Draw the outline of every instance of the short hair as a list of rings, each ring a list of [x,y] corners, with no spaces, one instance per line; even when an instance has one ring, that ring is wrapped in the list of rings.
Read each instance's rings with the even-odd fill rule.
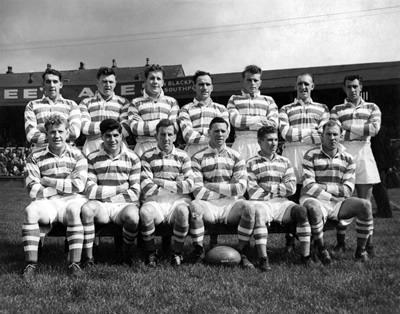
[[[122,129],[121,125],[117,120],[113,119],[104,119],[100,124],[100,130],[102,135],[104,134],[108,131],[119,130],[117,131],[121,134],[122,133]]]
[[[362,85],[363,81],[362,77],[360,75],[354,74],[356,75],[347,75],[344,77],[343,84],[345,86],[347,80],[349,81],[358,80],[361,85]]]
[[[195,85],[197,81],[197,78],[201,76],[209,76],[211,79],[212,81],[212,77],[210,73],[205,71],[199,70],[197,71],[196,71],[192,78],[193,84]]]
[[[342,132],[342,127],[341,123],[337,120],[330,119],[323,125],[322,129],[323,133],[324,133],[327,127],[332,127],[336,126],[339,127],[340,131],[341,134]]]
[[[303,72],[305,73],[300,73],[298,76],[297,74],[296,81],[299,77],[304,76],[309,76],[311,79],[313,83],[314,81],[314,79],[312,74],[308,72]]]
[[[158,134],[159,129],[163,127],[164,128],[171,126],[173,126],[174,132],[175,135],[176,133],[176,131],[175,126],[173,122],[174,121],[172,121],[168,119],[163,119],[161,120],[160,120],[156,126],[156,134]]]
[[[97,72],[96,77],[98,80],[102,75],[107,76],[112,75],[116,76],[115,72],[113,68],[105,67],[100,67]]]
[[[263,139],[266,134],[277,134],[278,132],[277,128],[276,128],[272,126],[262,126],[257,132],[257,139],[259,140]]]
[[[163,67],[157,64],[153,64],[147,67],[146,68],[144,72],[145,78],[147,79],[151,71],[152,72],[162,72],[163,78],[164,80],[165,76],[165,71]]]
[[[211,121],[209,125],[209,129],[211,129],[214,124],[221,123],[225,123],[228,129],[229,127],[229,125],[227,121],[221,117],[214,117]]]
[[[63,124],[66,128],[69,126],[68,122],[65,118],[60,115],[56,113],[51,115],[45,119],[45,124],[44,124],[46,132],[47,131],[48,131],[50,127],[51,126],[55,125],[58,126]]]
[[[42,77],[44,83],[45,79],[45,76],[49,74],[50,74],[58,76],[60,81],[62,80],[62,76],[61,72],[60,72],[56,70],[51,68],[48,68],[43,72]]]
[[[253,74],[262,74],[262,69],[256,65],[250,65],[246,66],[242,73],[242,78],[246,77],[245,76],[246,71],[247,72]]]

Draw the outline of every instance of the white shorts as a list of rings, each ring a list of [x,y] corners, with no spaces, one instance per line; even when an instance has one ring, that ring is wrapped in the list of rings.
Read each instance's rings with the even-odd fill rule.
[[[173,216],[175,210],[178,206],[182,205],[189,206],[191,201],[188,197],[184,197],[178,194],[171,194],[167,196],[165,195],[158,197],[153,197],[149,200],[144,202],[143,206],[150,206],[156,211],[156,215],[163,218],[163,222],[166,223],[171,224],[171,220]]]
[[[143,153],[157,146],[157,142],[156,139],[151,137],[141,138],[137,137],[136,140],[137,142],[135,146],[134,151],[139,158],[143,155]]]
[[[373,154],[371,149],[370,142],[364,141],[344,141],[343,145],[348,153],[352,155],[356,164],[355,184],[375,184],[380,182],[380,178],[379,174]]]
[[[189,156],[190,157],[191,157],[196,153],[202,149],[208,147],[208,144],[189,144],[191,145],[186,145],[185,150]]]
[[[233,207],[238,201],[242,201],[235,198],[221,198],[223,199],[211,200],[207,201],[201,200],[196,200],[196,202],[200,202],[203,206],[207,208],[212,217],[212,223],[220,223],[227,224],[227,220],[230,212]]]
[[[323,215],[323,219],[324,223],[328,220],[326,219],[338,220],[338,214],[341,207],[343,203],[344,199],[338,202],[331,201],[321,200],[307,196],[302,196],[300,199],[300,205],[304,205],[304,203],[308,200],[312,200],[318,204],[319,204]]]
[[[82,153],[86,156],[87,156],[94,151],[100,148],[100,146],[103,141],[101,137],[99,136],[98,138],[88,139],[86,139],[86,140],[83,147],[82,148]]]
[[[99,209],[101,211],[107,215],[110,219],[111,222],[115,223],[117,222],[117,218],[120,212],[126,207],[130,205],[133,205],[133,203],[122,202],[116,203],[107,202],[95,201],[96,202]]]
[[[302,178],[303,176],[303,169],[302,165],[304,157],[305,152],[314,147],[313,145],[305,144],[298,142],[291,143],[290,142],[286,143],[285,143],[283,148],[282,155],[283,156],[289,159],[292,166],[294,170],[296,176],[297,184],[301,184],[303,180]]]
[[[277,222],[282,223],[284,215],[287,209],[296,205],[297,204],[292,201],[291,201],[286,198],[276,198],[271,200],[265,201],[251,201],[251,205],[254,206],[261,208],[266,214],[266,223],[270,223],[273,221]]]
[[[256,156],[258,152],[260,149],[257,139],[257,132],[255,131],[237,131],[236,134],[235,140],[232,146],[232,150],[233,149],[240,153],[242,159],[246,161],[247,160],[252,157]]]
[[[35,200],[27,207],[31,206],[39,208],[41,212],[42,211],[47,213],[49,218],[49,225],[55,222],[59,222],[65,225],[67,224],[66,215],[66,210],[68,207],[75,206],[81,208],[83,204],[84,204],[88,201],[86,197],[80,194],[73,195],[66,196],[56,195],[48,199]]]

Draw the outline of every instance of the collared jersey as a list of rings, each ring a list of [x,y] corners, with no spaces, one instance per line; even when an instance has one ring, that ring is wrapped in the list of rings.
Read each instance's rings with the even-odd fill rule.
[[[177,194],[188,194],[192,192],[194,183],[193,178],[193,174],[191,166],[191,161],[186,152],[177,148],[173,147],[172,151],[168,154],[162,151],[158,147],[154,147],[143,154],[141,158],[142,165],[141,172],[141,181],[142,193],[144,200],[149,197],[157,195],[164,190]],[[158,185],[154,182],[154,179],[163,179],[162,184]]]
[[[192,158],[192,166],[194,177],[195,187],[193,193],[196,199],[207,200],[218,199],[228,197],[238,197],[243,195],[246,189],[247,183],[246,163],[240,158],[240,154],[234,150],[225,146],[219,151],[208,146],[195,154]],[[219,183],[217,190],[212,190],[207,187],[207,183]]]
[[[376,135],[379,132],[381,124],[381,112],[378,106],[374,103],[366,102],[361,97],[357,106],[350,102],[346,101],[342,104],[334,106],[331,111],[331,119],[340,121],[344,130],[344,140],[347,141],[356,140],[369,141],[371,137]]]
[[[94,136],[101,136],[100,123],[106,119],[113,119],[119,122],[127,121],[127,111],[129,104],[128,100],[115,94],[107,100],[104,99],[100,93],[96,90],[95,96],[83,99],[79,105],[82,121],[82,133],[89,137]],[[130,134],[123,128],[125,137]]]
[[[303,187],[301,193],[302,195],[306,195],[323,200],[331,200],[331,197],[346,198],[350,197],[353,193],[355,181],[355,164],[351,155],[344,151],[340,148],[337,153],[333,158],[326,154],[321,147],[316,147],[307,151],[304,156],[303,165]]]
[[[122,203],[129,202],[138,205],[140,192],[140,161],[137,155],[122,143],[120,154],[114,157],[107,154],[102,143],[100,148],[88,155],[88,182],[86,188],[86,194],[89,199],[94,199],[106,202],[118,202]],[[125,185],[129,187],[123,192],[117,191],[117,186]]]
[[[154,136],[156,133],[156,126],[161,119],[168,119],[174,122],[175,127],[177,130],[177,117],[179,109],[177,102],[174,98],[167,96],[166,97],[162,91],[158,98],[153,98],[147,95],[144,90],[144,96],[133,99],[131,104],[128,109],[128,123],[134,135],[139,136]]]
[[[301,100],[296,99],[293,103],[283,106],[279,111],[279,129],[284,140],[288,142],[299,142],[307,144],[321,144],[320,134],[322,133],[322,127],[329,119],[329,111],[327,105],[314,102],[310,98],[309,102],[304,102]]]
[[[69,195],[79,193],[84,190],[88,174],[88,166],[87,161],[79,149],[66,145],[65,151],[59,156],[52,153],[47,146],[42,147],[30,154],[27,160],[26,166],[28,173],[26,180],[26,184],[29,194],[32,199],[41,199],[50,197],[58,194],[63,195]],[[42,177],[49,177],[57,180],[56,188],[43,186],[40,182]]]
[[[209,139],[208,134],[209,125],[212,119],[216,117],[221,117],[229,123],[229,114],[226,108],[222,105],[214,102],[210,99],[206,103],[197,101],[195,98],[191,103],[187,104],[180,109],[178,120],[182,131],[183,138],[187,144],[207,144]]]
[[[242,95],[232,95],[228,102],[227,108],[229,112],[231,125],[237,130],[243,131],[250,130],[258,130],[263,125],[268,125],[278,128],[278,109],[272,97],[258,94],[253,97],[246,93],[242,92]],[[267,118],[267,122],[265,123],[261,121],[262,116]]]
[[[44,126],[46,118],[53,114],[57,113],[58,114],[68,121],[69,125],[68,132],[69,130],[69,139],[73,141],[79,137],[81,128],[81,115],[77,104],[72,100],[66,99],[60,96],[54,103],[50,98],[44,96],[40,99],[30,101],[27,105],[24,113],[26,138],[29,143],[42,144],[47,143],[47,140]]]
[[[287,197],[294,194],[296,187],[296,179],[293,168],[288,159],[275,153],[271,160],[259,154],[247,160],[248,187],[247,188],[250,200],[269,200],[274,198]]]

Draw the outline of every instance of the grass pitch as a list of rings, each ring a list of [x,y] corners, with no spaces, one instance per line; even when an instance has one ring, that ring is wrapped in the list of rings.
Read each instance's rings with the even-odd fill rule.
[[[114,250],[111,239],[102,240],[98,255],[99,265],[86,272],[84,277],[74,280],[67,277],[63,239],[47,238],[40,259],[40,265],[36,280],[28,283],[21,279],[20,274],[23,267],[23,247],[21,241],[21,226],[24,207],[30,202],[22,185],[15,187],[3,184],[0,189],[0,313],[155,313],[241,313],[245,312],[292,313],[400,313],[400,212],[395,210],[393,219],[375,219],[375,243],[377,256],[367,264],[355,263],[352,259],[355,243],[354,227],[349,228],[347,244],[350,249],[344,259],[326,267],[318,264],[310,269],[284,261],[281,252],[284,242],[284,235],[269,235],[269,247],[272,271],[268,273],[261,273],[256,270],[243,270],[238,267],[229,268],[203,265],[184,264],[178,269],[173,268],[164,260],[157,269],[148,269],[140,259],[139,252],[133,268],[113,264]],[[237,239],[233,236],[221,236],[219,242],[234,246]],[[335,233],[331,231],[326,234],[328,246],[334,245]],[[189,239],[184,249],[190,253]]]

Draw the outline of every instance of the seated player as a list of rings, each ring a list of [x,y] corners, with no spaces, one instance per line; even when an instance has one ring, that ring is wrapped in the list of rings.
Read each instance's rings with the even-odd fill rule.
[[[94,264],[93,253],[93,244],[95,233],[94,222],[101,224],[106,224],[112,222],[118,225],[122,226],[123,243],[122,247],[123,261],[129,265],[131,264],[131,257],[130,252],[137,235],[139,222],[139,211],[138,207],[139,203],[140,187],[140,160],[134,152],[128,149],[122,140],[122,127],[118,121],[111,119],[105,119],[100,124],[100,129],[103,142],[98,149],[88,155],[88,180],[86,188],[86,194],[89,200],[86,204],[82,206],[82,219],[85,237],[83,246],[86,265],[91,266]]]
[[[239,153],[226,146],[225,142],[228,136],[228,122],[221,117],[216,117],[210,122],[209,129],[209,146],[196,153],[192,158],[192,167],[194,174],[195,185],[193,193],[195,197],[191,204],[190,223],[190,231],[194,248],[192,256],[193,262],[200,262],[204,256],[203,240],[204,234],[204,223],[221,223],[238,226],[238,233],[251,235],[252,231],[252,221],[251,208],[246,201],[237,199],[245,194],[247,177],[245,163],[240,157]],[[245,242],[239,241],[239,251],[243,252],[245,248]]]
[[[330,254],[324,245],[323,234],[323,230],[324,224],[328,218],[336,220],[348,219],[356,217],[357,246],[355,254],[355,259],[363,262],[368,261],[368,254],[366,250],[366,246],[368,235],[373,229],[373,222],[371,205],[369,201],[361,198],[351,197],[354,189],[355,175],[355,164],[351,155],[345,152],[339,142],[340,137],[342,130],[340,125],[335,120],[329,120],[323,127],[323,132],[321,138],[322,147],[310,149],[304,156],[303,166],[304,176],[303,185],[300,202],[307,209],[312,235],[318,256],[323,264],[329,264],[331,260]]]
[[[83,191],[87,180],[87,161],[79,150],[65,143],[68,136],[68,122],[58,114],[52,114],[45,121],[44,125],[46,132],[48,146],[40,147],[30,155],[27,161],[27,166],[28,175],[26,179],[26,183],[30,196],[33,200],[25,209],[22,231],[26,265],[23,274],[24,278],[29,279],[36,273],[38,258],[38,247],[40,239],[39,223],[48,225],[57,222],[67,225],[67,239],[69,248],[68,257],[68,270],[71,275],[78,276],[82,271],[79,264],[81,257],[83,238],[83,229],[80,216],[81,206],[88,200],[79,193]]]
[[[261,149],[258,154],[247,161],[248,183],[248,189],[249,199],[255,211],[254,237],[259,259],[259,264],[263,270],[270,270],[266,248],[268,232],[266,225],[274,221],[284,224],[296,222],[296,231],[301,244],[300,251],[302,262],[307,265],[310,261],[310,240],[311,232],[306,209],[287,199],[287,197],[293,194],[296,189],[296,179],[293,168],[287,158],[279,155],[275,152],[278,146],[278,136],[277,129],[271,126],[263,126],[258,130],[257,135],[259,145]],[[249,242],[249,239],[243,238]]]
[[[176,132],[173,121],[167,119],[163,119],[156,125],[156,134],[157,146],[145,152],[141,158],[142,165],[141,178],[141,183],[143,200],[143,204],[140,210],[140,214],[144,247],[147,253],[146,260],[147,264],[151,267],[155,267],[157,263],[157,258],[154,240],[155,227],[163,222],[173,226],[173,238],[171,264],[175,266],[181,265],[184,241],[189,229],[189,210],[190,198],[189,194],[193,188],[193,174],[190,159],[186,152],[176,148],[173,144],[176,138]]]

